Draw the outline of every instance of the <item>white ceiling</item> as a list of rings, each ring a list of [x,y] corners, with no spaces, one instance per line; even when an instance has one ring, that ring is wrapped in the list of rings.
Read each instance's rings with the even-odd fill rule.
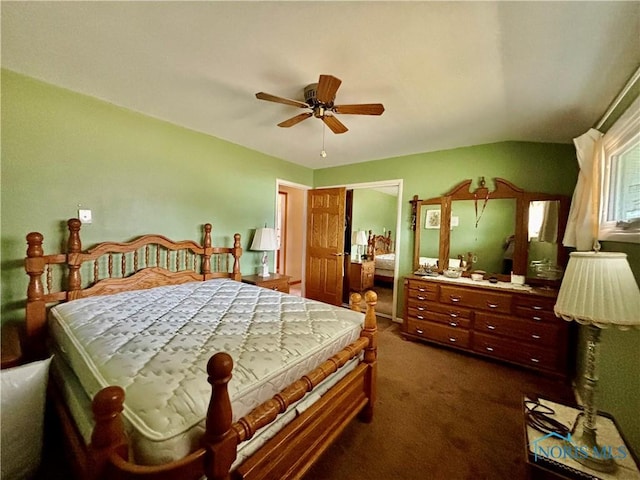
[[[316,168],[506,140],[567,143],[595,124],[640,64],[640,2],[325,2],[298,1],[270,2],[2,2],[2,66],[6,68],[295,163]],[[325,139],[326,158],[321,158],[323,123],[313,117],[291,128],[279,128],[276,124],[301,112],[295,107],[257,100],[253,94],[260,91],[303,101],[303,86],[317,81],[319,74],[331,74],[343,80],[335,103],[383,103],[386,109],[382,116],[340,115],[349,132],[337,136],[327,129]]]

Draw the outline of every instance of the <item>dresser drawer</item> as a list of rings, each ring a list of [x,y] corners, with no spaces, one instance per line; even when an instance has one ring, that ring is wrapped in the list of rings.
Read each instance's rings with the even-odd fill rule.
[[[475,318],[474,331],[494,335],[498,335],[508,337],[526,342],[531,345],[535,345],[543,347],[553,347],[558,344],[560,328],[560,326],[549,323],[543,323],[524,320],[516,318],[477,312]]]
[[[438,287],[437,285],[421,283],[422,282],[412,282],[410,281],[408,285],[407,293],[409,301],[416,300],[421,302],[426,301],[437,301],[438,297]]]
[[[556,301],[556,297],[549,297],[533,295],[515,295],[513,300],[516,307],[521,307],[530,308],[537,311],[545,311],[552,312]]]
[[[508,294],[484,290],[446,286],[441,286],[439,298],[440,303],[459,306],[463,307],[479,309],[502,313],[511,313],[511,306],[512,296]]]
[[[286,279],[279,279],[275,280],[267,280],[259,283],[260,287],[269,289],[277,291],[284,293],[289,293],[289,281]]]
[[[474,334],[473,347],[474,351],[527,366],[552,370],[558,369],[559,358],[558,353],[553,349],[540,348],[512,340],[475,332]]]
[[[555,322],[558,320],[553,311],[555,303],[555,299],[551,298],[531,296],[514,296],[514,313],[520,317],[538,322]]]
[[[408,312],[409,318],[422,321],[432,321],[447,325],[451,327],[457,328],[457,327],[469,329],[471,325],[471,322],[469,318],[459,317],[454,317],[429,310],[418,310],[418,309],[409,307]]]
[[[466,329],[452,327],[424,321],[419,321],[409,318],[407,321],[407,333],[442,343],[448,344],[463,348],[469,348],[470,344],[470,332]]]
[[[373,261],[368,261],[366,262],[362,262],[362,271],[364,274],[368,274],[373,275],[375,271],[375,262]]]

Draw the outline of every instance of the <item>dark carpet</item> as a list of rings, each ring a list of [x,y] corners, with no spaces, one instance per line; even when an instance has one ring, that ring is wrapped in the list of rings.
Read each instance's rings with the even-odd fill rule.
[[[373,479],[379,480],[470,479],[526,479],[522,395],[535,394],[574,404],[574,399],[570,386],[521,369],[422,343],[402,340],[398,325],[380,317],[379,322],[378,395],[373,422],[369,424],[354,420],[307,474],[304,480]]]

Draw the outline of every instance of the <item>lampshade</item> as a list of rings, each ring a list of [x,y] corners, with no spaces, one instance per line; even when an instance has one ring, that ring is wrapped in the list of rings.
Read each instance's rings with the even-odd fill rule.
[[[254,236],[250,249],[260,251],[272,251],[278,249],[276,234],[274,229],[265,227],[263,228],[258,228]]]
[[[357,232],[355,244],[363,246],[368,244],[368,241],[367,236],[365,231],[361,230]]]
[[[614,326],[624,330],[634,327],[640,329],[640,291],[624,253],[604,252],[575,252],[571,253],[554,309],[555,315],[569,321],[573,320],[583,324],[590,324],[602,328]]]

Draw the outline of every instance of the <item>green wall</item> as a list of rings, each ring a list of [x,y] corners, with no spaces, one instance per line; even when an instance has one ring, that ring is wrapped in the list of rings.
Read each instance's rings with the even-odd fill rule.
[[[604,329],[601,334],[600,341],[600,354],[597,373],[599,378],[598,392],[596,398],[596,403],[599,409],[613,414],[636,453],[640,453],[640,330],[621,331],[616,329]],[[626,253],[637,283],[640,285],[640,244],[636,244],[616,242],[602,242],[602,251],[621,252]],[[585,333],[581,329],[580,333],[578,373],[582,374],[583,370],[585,350]]]
[[[503,142],[435,152],[424,153],[337,167],[314,170],[314,186],[342,185],[398,179],[403,179],[401,226],[401,237],[396,249],[399,259],[400,276],[410,273],[413,268],[413,233],[410,228],[411,222],[410,200],[416,195],[423,199],[437,197],[448,191],[465,179],[473,179],[476,183],[481,175],[486,178],[488,186],[492,188],[492,179],[497,177],[505,179],[526,190],[572,195],[578,172],[573,145],[518,142]],[[403,298],[399,288],[398,312],[402,312]]]
[[[77,216],[78,204],[93,211],[93,223],[82,227],[83,247],[108,239],[120,241],[150,232],[161,232],[174,239],[201,239],[203,223],[212,223],[214,245],[232,246],[234,233],[240,232],[245,251],[241,264],[243,273],[254,273],[260,262],[260,253],[248,251],[253,230],[266,222],[273,226],[275,215],[276,178],[312,186],[314,171],[221,140],[132,112],[95,99],[52,86],[2,69],[1,125],[2,129],[1,251],[2,255],[2,321],[22,318],[27,281],[23,266],[26,247],[25,234],[37,230],[45,235],[45,253],[61,252],[66,219]]]

